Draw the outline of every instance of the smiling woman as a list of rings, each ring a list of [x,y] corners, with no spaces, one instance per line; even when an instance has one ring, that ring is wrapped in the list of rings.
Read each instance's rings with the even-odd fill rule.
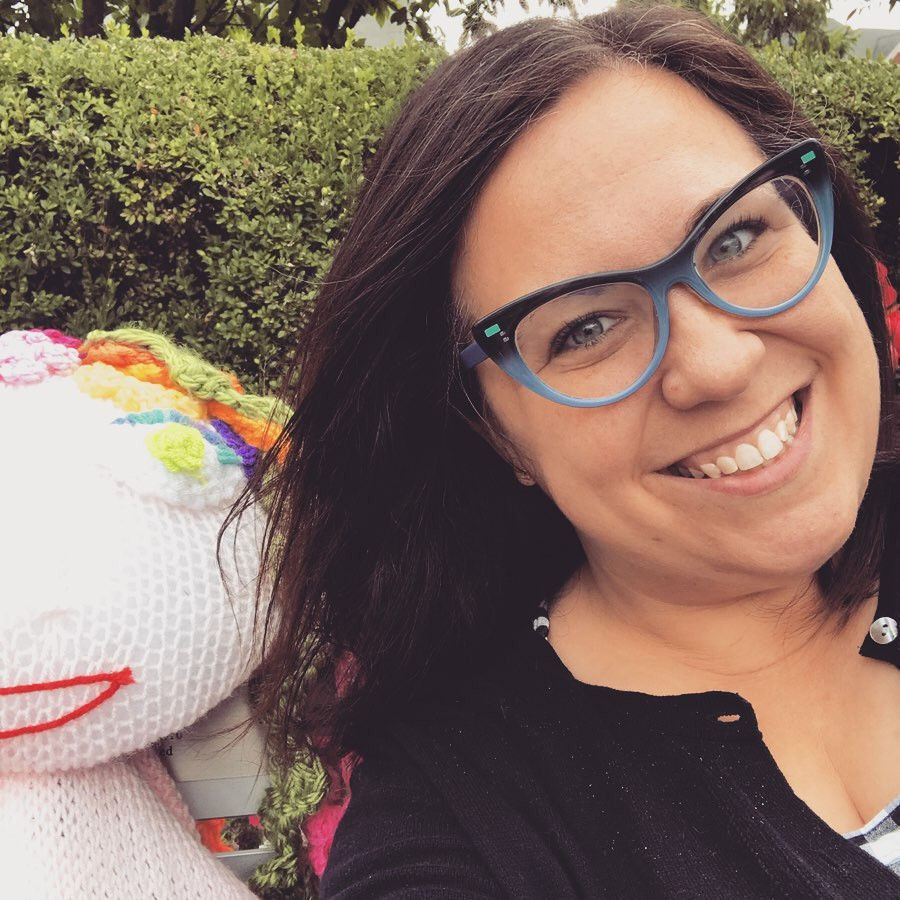
[[[703,18],[673,8],[630,6],[579,22],[533,21],[489,37],[448,61],[408,103],[372,163],[351,227],[302,339],[288,395],[297,411],[259,480],[273,501],[268,561],[276,585],[265,708],[281,711],[283,746],[310,740],[329,758],[352,751],[361,758],[321,889],[327,897],[899,897],[900,733],[893,381],[871,239],[856,193],[835,154],[753,59]]]
[[[513,340],[504,345],[505,330],[493,338],[501,363],[505,346],[514,346],[538,381],[567,395],[552,404],[507,376],[512,366],[479,366],[481,393],[514,462],[554,501],[589,550],[577,593],[591,608],[577,630],[599,640],[599,616],[612,605],[638,615],[638,597],[665,597],[666,606],[709,601],[698,581],[722,597],[744,596],[789,578],[787,597],[842,546],[850,534],[869,478],[878,430],[879,394],[877,358],[863,314],[834,262],[827,264],[832,214],[824,153],[815,142],[801,143],[762,167],[764,155],[725,112],[684,80],[662,70],[625,68],[590,75],[570,90],[517,140],[485,184],[468,221],[455,272],[461,307],[481,323],[492,323],[498,299],[528,295],[508,306],[541,304],[514,327]],[[565,276],[609,270],[616,297],[601,300],[616,319],[601,342],[570,313]],[[738,468],[725,478],[686,482],[671,469],[698,469],[719,459]],[[769,426],[795,413],[794,397],[803,403],[791,452]],[[721,197],[679,249],[690,222],[684,213],[707,205],[709,197]],[[804,185],[818,179],[821,213]],[[552,207],[579,212],[546,217]],[[534,290],[549,280],[564,286],[546,290]],[[571,408],[572,396],[580,398],[587,409]],[[752,508],[730,499],[754,497]],[[652,556],[646,553],[648,539],[657,538]],[[658,305],[657,318],[639,307]],[[825,216],[824,229],[806,227]],[[638,160],[627,151],[642,147]]]

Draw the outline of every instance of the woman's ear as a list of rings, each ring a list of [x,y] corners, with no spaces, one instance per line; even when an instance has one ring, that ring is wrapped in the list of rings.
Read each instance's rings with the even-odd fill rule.
[[[474,415],[465,416],[466,424],[487,443],[495,453],[509,465],[517,481],[524,486],[529,487],[536,485],[537,481],[531,471],[531,467],[522,459],[521,455],[493,421],[489,412],[485,413],[478,412],[473,406]]]
[[[516,478],[522,486],[530,487],[535,485],[536,481],[532,475],[527,471],[525,469],[513,466],[514,473]]]
[[[487,443],[496,454],[510,466],[517,481],[525,487],[536,486],[537,480],[532,473],[533,467],[529,465],[503,432],[487,405],[480,396],[480,392],[472,389],[472,385],[467,383],[463,376],[460,380],[462,388],[462,399],[454,405],[456,412],[465,422],[468,427]]]

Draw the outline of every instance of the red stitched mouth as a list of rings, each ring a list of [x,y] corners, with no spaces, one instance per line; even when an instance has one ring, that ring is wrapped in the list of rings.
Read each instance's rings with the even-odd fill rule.
[[[0,728],[0,739],[12,738],[25,734],[41,732],[55,728],[86,714],[113,696],[122,686],[134,683],[134,678],[130,667],[126,667],[117,672],[74,677],[60,680],[6,687],[0,687],[0,697],[29,693],[46,692],[74,687],[106,684],[99,694],[66,713],[48,721],[7,729]]]

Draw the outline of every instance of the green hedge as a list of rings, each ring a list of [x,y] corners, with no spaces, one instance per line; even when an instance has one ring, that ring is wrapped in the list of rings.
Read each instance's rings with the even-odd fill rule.
[[[271,389],[341,233],[363,166],[397,105],[444,56],[440,50],[417,42],[395,49],[322,51],[253,45],[204,36],[176,42],[159,39],[61,40],[0,36],[0,331],[13,327],[58,327],[78,334],[130,324],[159,329],[188,344],[216,363],[229,365],[259,391]],[[884,62],[807,55],[770,49],[760,56],[852,162],[873,216],[880,218],[879,235],[885,257],[897,267],[900,244],[897,219],[900,68]]]
[[[365,159],[371,155],[397,103],[424,78],[444,54],[421,42],[384,50],[293,50],[201,36],[183,42],[126,38],[48,41],[34,37],[0,38],[0,327],[58,327],[80,335],[132,322],[169,333],[220,364],[227,364],[262,391],[274,386],[286,347],[296,333],[337,242]]]
[[[900,275],[900,66],[882,59],[867,59],[785,50],[776,44],[757,53],[761,61],[793,96],[830,142],[842,152],[849,163],[876,227],[876,235],[883,258],[891,269],[895,286]]]

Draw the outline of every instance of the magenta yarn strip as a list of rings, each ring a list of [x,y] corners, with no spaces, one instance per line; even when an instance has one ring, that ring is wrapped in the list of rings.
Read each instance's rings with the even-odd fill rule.
[[[78,350],[83,342],[79,339],[67,335],[55,329],[29,329],[33,333],[37,333],[45,335],[54,343],[63,345]]]

